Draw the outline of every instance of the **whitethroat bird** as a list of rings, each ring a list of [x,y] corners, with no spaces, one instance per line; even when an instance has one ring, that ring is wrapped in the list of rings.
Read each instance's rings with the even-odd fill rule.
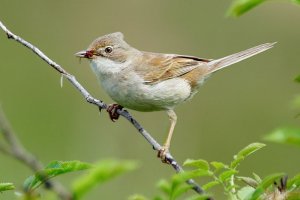
[[[176,106],[192,98],[199,88],[210,75],[215,72],[226,67],[272,48],[275,43],[266,43],[216,60],[184,55],[155,53],[142,51],[134,48],[124,41],[123,34],[119,32],[115,32],[98,38],[91,43],[87,50],[81,51],[75,54],[77,57],[86,58],[90,61],[92,70],[98,78],[102,86],[109,95],[117,104],[110,105],[107,110],[109,112],[111,120],[114,121],[119,117],[116,110],[124,107],[139,111],[147,112],[152,111],[166,111],[170,119],[171,123],[168,135],[163,147],[159,150],[158,155],[166,163],[165,156],[169,149],[172,136],[177,119],[174,109]]]

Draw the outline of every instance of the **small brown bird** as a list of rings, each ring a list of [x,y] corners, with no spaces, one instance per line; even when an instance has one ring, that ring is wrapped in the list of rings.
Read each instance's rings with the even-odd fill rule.
[[[201,58],[185,55],[154,53],[141,51],[132,47],[124,41],[122,33],[116,32],[98,38],[91,43],[87,50],[81,51],[75,54],[77,57],[86,58],[90,61],[92,69],[98,78],[102,86],[112,99],[120,105],[115,104],[111,105],[108,110],[113,121],[118,119],[118,115],[115,111],[120,106],[143,112],[164,110],[168,114],[171,124],[167,138],[163,146],[158,155],[165,162],[165,155],[169,149],[172,136],[177,119],[174,109],[177,105],[182,103],[192,98],[198,89],[211,74],[221,69],[272,48],[275,43],[266,43],[216,60]]]

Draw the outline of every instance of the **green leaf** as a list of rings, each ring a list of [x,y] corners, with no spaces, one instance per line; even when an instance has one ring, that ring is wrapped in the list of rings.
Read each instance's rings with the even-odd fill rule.
[[[231,5],[227,13],[228,15],[236,17],[241,15],[252,9],[262,3],[266,1],[264,0],[235,0]]]
[[[183,166],[187,166],[194,167],[199,168],[197,169],[209,170],[209,163],[206,161],[202,159],[196,160],[191,159],[187,159],[184,163]]]
[[[174,188],[174,189],[171,194],[171,198],[169,199],[176,199],[180,196],[185,193],[193,187],[192,185],[184,184],[179,187]]]
[[[214,161],[210,163],[216,170],[217,171],[222,169],[226,169],[229,167],[227,165],[221,162]]]
[[[239,190],[238,190],[237,194],[239,198],[240,199],[244,200],[248,200],[250,199],[252,195],[255,190],[253,187],[247,186],[245,187],[244,187]]]
[[[289,180],[288,181],[287,185],[287,189],[291,189],[293,187],[297,188],[300,187],[300,174],[298,174]]]
[[[159,196],[156,196],[152,199],[155,200],[165,200],[163,198]]]
[[[300,147],[300,129],[298,128],[280,128],[276,130],[264,137],[265,140],[278,143],[287,144],[291,144],[296,145]]]
[[[0,183],[0,192],[6,191],[9,190],[14,190],[15,188],[15,186],[11,183]]]
[[[262,148],[267,145],[260,143],[253,143],[251,144],[250,144],[238,152],[238,154],[234,156],[234,160],[231,164],[230,166],[234,169],[235,168],[239,165],[241,161],[245,159],[245,158],[253,153],[258,150]]]
[[[218,176],[220,177],[218,177],[221,182],[225,182],[227,180],[233,175],[237,173],[238,171],[231,169],[233,170],[228,170],[223,172]]]
[[[300,75],[298,75],[295,79],[296,82],[300,83]],[[295,2],[300,4],[300,0],[292,0]]]
[[[171,184],[167,181],[163,179],[159,181],[157,185],[158,188],[163,191],[166,195],[170,196],[171,194]]]
[[[220,184],[220,182],[216,180],[214,181],[209,182],[202,186],[203,190],[205,190],[205,191],[215,186]]]
[[[257,187],[253,193],[250,199],[251,200],[255,200],[259,198],[265,191],[266,189],[272,185],[273,185],[274,182],[281,178],[286,174],[282,173],[276,173],[278,174],[273,174],[268,176],[262,180],[262,181]]]
[[[174,175],[172,179],[172,183],[173,185],[175,184],[179,184],[184,182],[188,180],[189,179],[195,178],[198,177],[207,176],[211,176],[212,174],[212,172],[205,170],[201,169],[197,169],[195,170],[187,171],[179,173]]]
[[[105,160],[95,164],[95,165],[88,173],[79,178],[75,181],[73,183],[73,192],[75,199],[79,199],[80,198],[90,190],[97,185],[101,184],[113,178],[126,172],[131,171],[137,168],[137,164],[135,162],[131,161],[123,161],[109,160]]]
[[[246,157],[258,150],[266,146],[265,144],[261,143],[253,143],[251,144],[250,144],[244,148],[239,152],[238,151],[237,157]]]
[[[62,174],[88,169],[92,166],[90,164],[78,161],[53,161],[49,164],[45,167],[46,168],[35,173],[35,175],[31,176],[26,179],[24,183],[24,187],[25,191],[28,191],[33,190],[37,188],[51,178]]]
[[[186,185],[185,182],[189,179],[205,176],[211,176],[212,174],[212,172],[205,170],[201,169],[197,169],[195,170],[182,172],[174,175],[171,182],[171,199],[174,199],[180,195],[184,192],[191,188],[191,185]],[[184,183],[184,186],[181,185]]]

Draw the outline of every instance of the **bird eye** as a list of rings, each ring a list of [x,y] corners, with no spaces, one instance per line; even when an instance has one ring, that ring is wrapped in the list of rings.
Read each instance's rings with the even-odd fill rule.
[[[107,53],[111,53],[113,49],[111,46],[107,46],[105,49],[106,54]]]

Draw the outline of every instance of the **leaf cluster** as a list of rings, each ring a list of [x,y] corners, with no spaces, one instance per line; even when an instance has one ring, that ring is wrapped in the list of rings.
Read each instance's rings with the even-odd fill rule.
[[[189,159],[184,162],[184,166],[192,168],[190,171],[188,171],[174,175],[169,181],[165,180],[161,180],[158,184],[159,189],[162,191],[163,195],[160,195],[153,198],[155,200],[162,200],[166,199],[173,200],[181,198],[188,200],[208,200],[214,198],[210,195],[210,191],[217,186],[221,187],[229,200],[247,200],[270,199],[284,199],[289,200],[296,199],[300,199],[299,186],[300,188],[300,174],[288,180],[286,175],[283,173],[277,173],[269,175],[262,179],[257,174],[253,173],[252,177],[237,176],[239,173],[238,168],[242,161],[250,155],[264,147],[266,144],[258,143],[252,143],[239,151],[233,158],[233,160],[228,164],[216,161],[211,162],[201,159],[196,160],[192,159]],[[210,179],[202,187],[205,191],[205,195],[198,195],[186,196],[187,193],[192,187],[184,183],[191,178]],[[146,200],[149,199],[141,195],[134,195],[129,198],[129,200]]]

